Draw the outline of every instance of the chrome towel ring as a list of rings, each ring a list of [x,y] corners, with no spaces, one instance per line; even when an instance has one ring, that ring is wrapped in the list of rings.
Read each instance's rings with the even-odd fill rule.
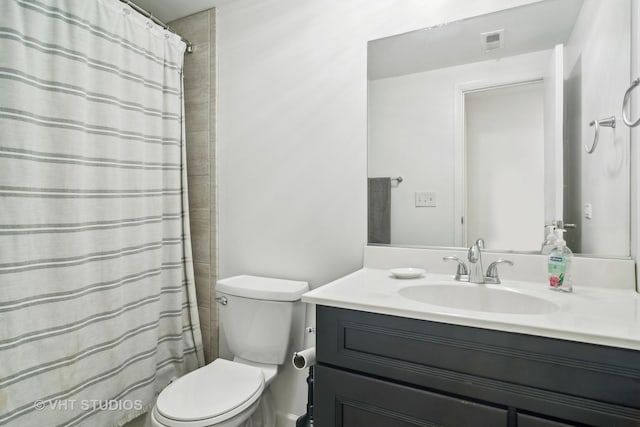
[[[623,100],[622,111],[622,117],[623,121],[627,126],[632,127],[637,127],[640,123],[640,118],[633,122],[631,120],[627,115],[627,111],[629,104],[631,92],[640,84],[640,78],[635,78],[632,82],[630,86],[625,93]]]
[[[590,149],[585,143],[584,147],[585,151],[589,154],[593,153],[595,150],[599,140],[599,135],[600,127],[605,127],[616,128],[616,120],[615,115],[607,118],[599,120],[595,120],[589,123],[590,126],[595,126],[595,133],[593,143]]]

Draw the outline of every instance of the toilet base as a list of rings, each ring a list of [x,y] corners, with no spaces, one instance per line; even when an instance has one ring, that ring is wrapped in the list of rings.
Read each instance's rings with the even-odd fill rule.
[[[276,417],[275,409],[270,388],[267,388],[259,400],[258,408],[255,411],[244,423],[241,427],[275,427]]]

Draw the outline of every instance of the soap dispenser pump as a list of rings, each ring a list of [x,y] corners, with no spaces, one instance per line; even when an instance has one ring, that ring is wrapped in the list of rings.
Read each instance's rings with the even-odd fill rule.
[[[556,229],[555,225],[545,225],[545,239],[541,246],[541,254],[545,255],[549,255],[552,249],[556,246],[558,241],[556,235],[555,231]]]
[[[562,234],[567,231],[559,228],[555,230],[556,240],[555,246],[551,250],[548,257],[548,263],[549,285],[550,289],[566,292],[572,292],[571,271],[571,263],[573,255],[572,251],[567,246]]]

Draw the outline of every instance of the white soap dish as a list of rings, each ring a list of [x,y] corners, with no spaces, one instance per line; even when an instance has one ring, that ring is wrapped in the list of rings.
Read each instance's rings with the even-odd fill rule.
[[[426,272],[424,269],[416,268],[396,268],[390,270],[390,272],[394,278],[401,279],[410,279],[422,277]]]

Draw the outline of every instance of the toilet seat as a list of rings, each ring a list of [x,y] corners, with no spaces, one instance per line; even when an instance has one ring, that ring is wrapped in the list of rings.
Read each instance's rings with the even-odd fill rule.
[[[253,405],[261,396],[265,386],[263,372],[259,368],[223,359],[218,359],[210,364],[189,373],[178,379],[165,388],[158,397],[154,410],[154,415],[158,421],[168,426],[178,426],[201,427],[223,422],[241,413]]]

